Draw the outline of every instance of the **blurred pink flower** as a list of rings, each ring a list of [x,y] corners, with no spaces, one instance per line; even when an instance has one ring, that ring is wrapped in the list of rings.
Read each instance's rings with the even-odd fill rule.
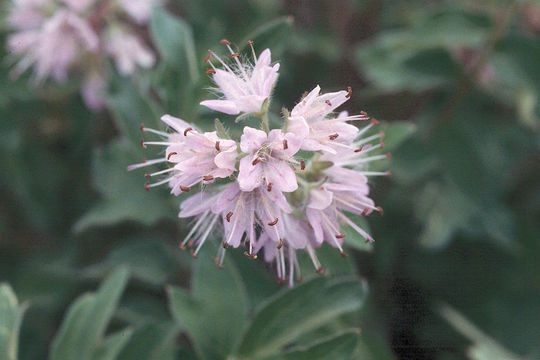
[[[301,140],[292,133],[284,134],[280,129],[271,130],[268,135],[263,131],[255,129],[249,127],[245,127],[241,138],[240,145],[242,151],[248,155],[241,159],[239,169],[238,181],[240,188],[244,191],[250,191],[256,188],[264,185],[268,192],[274,191],[281,192],[292,192],[298,188],[295,171],[291,168],[291,163],[295,162],[293,156],[300,150]]]
[[[165,1],[161,0],[118,0],[121,7],[125,10],[127,14],[140,24],[146,23],[149,19],[151,15],[151,11],[154,6],[162,4]]]
[[[8,37],[8,47],[13,53],[22,57],[20,61],[15,68],[14,73],[18,76],[29,67],[34,66],[34,75],[36,82],[41,82],[50,76],[60,82],[66,80],[68,71],[84,52],[93,52],[97,50],[99,45],[99,39],[88,22],[69,10],[58,10],[54,16],[46,21],[42,28],[33,30],[24,30]]]
[[[279,63],[271,66],[271,54],[269,49],[264,50],[258,58],[253,49],[252,42],[250,42],[253,54],[254,62],[253,66],[247,59],[243,62],[239,61],[240,54],[233,51],[228,40],[221,40],[226,45],[235,61],[235,65],[228,66],[220,57],[210,50],[211,56],[215,57],[222,65],[225,70],[217,69],[210,60],[208,60],[212,68],[208,72],[213,74],[213,78],[219,88],[217,90],[223,94],[224,99],[216,100],[206,100],[200,103],[211,109],[228,114],[235,115],[241,113],[261,113],[264,102],[270,97],[278,77]]]
[[[105,93],[107,86],[106,80],[97,72],[93,72],[87,76],[83,82],[81,90],[81,94],[85,103],[89,109],[95,110],[99,110],[105,107]]]
[[[131,75],[135,70],[137,65],[143,68],[149,68],[153,66],[155,62],[155,57],[152,51],[136,36],[124,29],[114,28],[109,33],[107,37],[105,46],[106,50],[113,58],[120,74],[125,75]]]

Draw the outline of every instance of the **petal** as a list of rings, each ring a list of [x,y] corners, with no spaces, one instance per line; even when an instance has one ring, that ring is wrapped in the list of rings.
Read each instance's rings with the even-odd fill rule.
[[[254,165],[250,157],[247,156],[241,159],[239,168],[238,181],[239,186],[242,191],[251,191],[258,187],[262,185],[263,181],[263,167],[261,163]]]
[[[287,131],[288,131],[294,134],[301,139],[305,139],[309,134],[309,126],[303,117],[299,116],[295,116],[297,117],[289,117],[288,122]]]
[[[237,182],[233,182],[220,194],[211,210],[217,214],[222,212],[226,209],[230,207],[233,202],[238,197],[241,192]]]
[[[322,221],[322,215],[320,210],[312,209],[307,207],[306,211],[306,215],[309,222],[313,230],[314,235],[316,244],[321,245],[324,240],[324,232],[321,225]]]
[[[238,76],[227,71],[217,69],[213,77],[214,80],[225,97],[229,100],[234,100],[242,96],[250,94],[249,88],[244,80]]]
[[[205,100],[200,103],[200,104],[209,108],[213,110],[221,112],[232,115],[236,115],[240,113],[240,112],[235,102],[227,100]]]
[[[245,126],[243,132],[243,136],[242,134],[240,144],[241,150],[245,153],[251,153],[261,148],[262,144],[267,140],[267,134],[263,131]]]
[[[308,207],[314,209],[322,210],[328,207],[332,203],[333,197],[333,193],[323,188],[317,188],[311,190],[309,200]]]
[[[174,117],[170,115],[166,114],[161,117],[161,120],[167,124],[169,126],[179,133],[183,133],[186,128],[191,127],[190,124],[179,118]]]
[[[236,145],[225,151],[222,151],[216,155],[214,161],[216,166],[221,169],[229,169],[232,173],[236,168],[236,160],[237,156]]]
[[[295,172],[291,168],[287,162],[273,158],[269,158],[263,165],[264,169],[264,175],[266,178],[268,183],[272,183],[274,188],[278,191],[289,192],[295,191],[298,187],[296,176]]]

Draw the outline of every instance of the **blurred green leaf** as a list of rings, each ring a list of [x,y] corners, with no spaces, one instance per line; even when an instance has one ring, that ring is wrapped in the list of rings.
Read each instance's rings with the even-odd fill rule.
[[[199,81],[199,71],[192,31],[190,25],[180,18],[175,17],[170,14],[162,7],[155,7],[151,17],[150,26],[152,36],[157,47],[163,59],[171,68],[182,70],[184,66],[187,66],[192,83]]]
[[[109,336],[103,340],[103,344],[96,350],[92,359],[95,360],[116,360],[121,350],[123,349],[130,339],[133,333],[132,329],[126,329],[113,334]]]
[[[140,169],[132,172],[127,172],[127,166],[142,161],[136,157],[132,146],[126,138],[121,138],[101,149],[97,149],[94,154],[93,171],[95,188],[99,189],[103,198],[74,224],[74,232],[81,232],[92,226],[105,226],[128,220],[137,220],[144,224],[150,225],[161,219],[174,216],[174,210],[164,198],[159,196],[159,190],[152,192],[145,191],[144,180]],[[145,172],[150,172],[150,166]]]
[[[261,25],[249,33],[238,45],[243,49],[248,47],[248,41],[253,40],[257,55],[258,54],[265,49],[270,48],[274,57],[279,54],[285,49],[287,40],[290,38],[294,18],[290,16],[284,16],[265,23]]]
[[[331,338],[321,340],[308,347],[301,349],[296,349],[275,357],[270,358],[267,360],[320,360],[333,359],[346,360],[351,359],[359,338],[358,332],[354,331],[350,331]]]
[[[125,268],[119,268],[106,279],[105,279],[96,293],[86,293],[79,297],[68,309],[61,326],[52,343],[50,353],[50,360],[89,360],[102,358],[95,358],[96,354],[111,355],[117,354],[121,347],[129,339],[130,331],[107,339],[104,338],[105,331],[112,317],[129,278],[129,271]]]
[[[23,316],[26,309],[26,305],[19,305],[16,295],[8,284],[2,283],[0,286],[0,358],[7,360],[18,360],[18,354],[19,332]]]
[[[191,292],[174,286],[168,289],[170,305],[170,309],[175,319],[187,332],[194,345],[196,351],[202,359],[215,359],[226,358],[231,352],[234,346],[238,342],[245,324],[248,306],[246,292],[240,276],[231,258],[227,261],[223,270],[217,269],[209,254],[209,246],[205,246],[199,254],[199,258],[194,261]]]
[[[381,125],[381,130],[384,134],[384,149],[388,151],[392,151],[396,149],[405,141],[412,135],[416,132],[416,125],[410,122],[394,122],[388,123],[386,122]]]
[[[168,322],[166,323],[161,323],[149,324],[135,331],[129,342],[122,350],[117,360],[173,360],[176,349],[176,338],[180,329],[174,324]]]
[[[303,333],[317,328],[343,314],[358,310],[361,306],[367,292],[366,284],[356,279],[331,279],[319,278],[301,284],[295,288],[281,292],[269,300],[264,306],[260,308],[244,335],[242,340],[236,352],[238,358],[259,358],[275,354],[284,346],[292,343]]]
[[[474,343],[469,349],[468,356],[471,360],[524,360],[526,359],[512,353],[503,347],[494,340],[485,334],[454,309],[446,305],[439,308],[440,315],[454,327],[457,331],[468,339]]]
[[[156,285],[162,285],[166,281],[171,269],[175,267],[176,262],[170,249],[165,243],[156,241],[138,241],[135,239],[125,245],[110,252],[104,261],[86,268],[85,273],[90,276],[97,277],[103,276],[103,274],[120,265],[125,265],[129,266],[133,278]]]

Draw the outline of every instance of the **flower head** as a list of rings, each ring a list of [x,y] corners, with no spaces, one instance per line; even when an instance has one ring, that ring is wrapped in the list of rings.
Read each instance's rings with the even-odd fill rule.
[[[22,56],[22,60],[18,64],[15,70],[15,74],[20,74],[30,67],[34,67],[36,81],[41,82],[51,75],[57,82],[66,80],[68,71],[79,58],[82,52],[87,51],[92,52],[98,50],[99,38],[87,21],[68,9],[57,12],[54,16],[46,21],[41,29],[30,29],[19,32],[9,37],[8,46],[13,53]]]
[[[168,175],[161,181],[146,188],[167,182],[175,195],[188,190],[195,184],[201,182],[206,185],[203,192],[193,195],[182,203],[179,217],[196,217],[195,223],[180,246],[184,249],[188,246],[194,258],[215,228],[223,227],[223,235],[215,262],[218,267],[223,267],[226,248],[246,247],[245,255],[255,259],[260,251],[264,252],[264,260],[275,265],[279,282],[289,281],[289,286],[293,286],[295,278],[301,279],[297,251],[306,251],[312,262],[316,273],[323,274],[324,270],[316,254],[316,249],[326,243],[335,248],[345,257],[344,244],[347,234],[342,232],[343,224],[365,238],[366,242],[372,242],[373,238],[354,222],[354,216],[365,216],[382,211],[370,197],[368,178],[372,176],[387,176],[389,172],[369,171],[368,166],[370,162],[388,157],[388,155],[372,155],[372,151],[383,148],[382,133],[365,136],[379,121],[372,119],[362,129],[349,122],[369,119],[366,113],[350,116],[345,111],[334,115],[334,110],[348,100],[352,90],[321,94],[318,86],[303,98],[286,117],[286,123],[282,129],[270,129],[267,113],[269,107],[265,105],[277,76],[277,66],[271,67],[269,49],[263,52],[252,69],[239,61],[239,55],[233,52],[228,41],[224,41],[237,64],[234,71],[214,54],[226,70],[216,69],[210,61],[210,71],[225,96],[224,100],[203,101],[203,105],[228,114],[248,113],[261,119],[261,130],[246,125],[238,141],[241,152],[237,152],[237,142],[232,140],[220,121],[216,121],[216,132],[202,132],[184,121],[167,115],[162,118],[175,132],[169,133],[143,128],[143,130],[163,136],[166,141],[150,142],[141,141],[143,145],[163,145],[167,147],[163,158],[129,166],[132,169],[161,162],[169,162],[171,167],[146,176]],[[224,179],[214,183],[215,178]]]
[[[228,40],[221,40],[227,47],[236,63],[230,66],[211,50],[210,51],[211,57],[216,58],[222,65],[225,70],[216,68],[209,57],[208,61],[212,68],[208,72],[213,74],[213,78],[224,98],[219,100],[206,100],[200,103],[211,109],[228,114],[235,115],[242,113],[261,113],[264,102],[270,97],[276,81],[278,77],[279,63],[271,66],[271,54],[269,49],[264,50],[257,58],[251,41],[250,44],[252,51],[254,64],[251,64],[248,60],[240,61],[240,54],[233,51]]]

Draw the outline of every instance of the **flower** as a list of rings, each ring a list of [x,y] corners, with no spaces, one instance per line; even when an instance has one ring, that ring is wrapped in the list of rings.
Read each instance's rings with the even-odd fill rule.
[[[142,146],[153,145],[167,146],[165,157],[129,166],[127,170],[132,170],[162,162],[170,162],[173,166],[167,169],[146,175],[147,178],[172,173],[168,177],[154,184],[145,183],[148,188],[168,183],[172,194],[177,195],[185,191],[190,191],[191,187],[201,182],[206,183],[211,183],[217,178],[224,178],[232,175],[236,168],[237,147],[234,140],[220,139],[215,132],[209,132],[201,133],[181,119],[165,115],[160,119],[176,131],[169,134],[142,126],[142,131],[154,133],[163,137],[167,141],[160,141],[146,142],[141,139]]]
[[[235,61],[236,65],[228,65],[216,54],[211,50],[209,50],[211,55],[207,59],[212,68],[207,71],[213,74],[213,78],[218,87],[218,91],[223,94],[224,99],[218,100],[205,100],[200,104],[211,109],[228,114],[235,115],[242,113],[261,113],[264,102],[270,97],[278,77],[279,63],[271,66],[271,54],[269,49],[264,50],[257,59],[252,42],[250,44],[253,54],[254,66],[246,60],[243,62],[239,61],[240,54],[233,51],[228,40],[221,40],[227,47]],[[226,70],[218,69],[214,66],[210,59],[213,55],[223,66]]]
[[[249,127],[245,127],[241,138],[240,145],[242,151],[247,154],[240,162],[238,180],[240,189],[244,191],[250,191],[264,184],[268,191],[291,192],[298,188],[295,171],[291,168],[291,163],[294,163],[293,155],[297,153],[301,144],[301,140],[291,133],[284,134],[281,130],[276,129],[271,131],[267,134],[263,131],[255,129]]]
[[[105,80],[100,73],[96,72],[92,72],[87,76],[82,85],[81,92],[84,101],[89,108],[93,110],[97,110],[101,109],[105,106],[105,102],[104,95],[106,90],[107,84]]]
[[[119,0],[120,5],[130,17],[132,17],[137,23],[142,24],[146,23],[149,19],[151,14],[152,7],[162,4],[164,2],[161,0]]]
[[[14,74],[18,75],[33,65],[35,80],[38,84],[50,76],[60,82],[66,80],[68,71],[73,64],[77,61],[83,52],[94,52],[98,49],[99,39],[88,22],[70,10],[60,10],[51,18],[44,23],[41,29],[34,29],[24,30],[8,37],[8,46],[13,53],[22,56],[22,60],[17,64]]]
[[[350,116],[344,111],[336,115],[333,111],[350,98],[351,89],[321,95],[319,85],[302,99],[287,116],[283,129],[269,129],[268,106],[264,105],[277,77],[277,67],[269,68],[270,52],[263,52],[252,69],[238,60],[239,54],[233,53],[229,42],[224,40],[237,64],[236,73],[220,59],[227,71],[215,69],[210,61],[210,71],[227,99],[206,101],[201,104],[216,110],[231,114],[244,112],[260,118],[262,131],[245,125],[239,140],[240,153],[221,122],[216,120],[216,132],[202,132],[180,119],[167,115],[161,119],[175,131],[166,133],[142,127],[146,131],[165,137],[165,141],[147,142],[141,140],[142,145],[162,145],[167,147],[163,158],[129,166],[129,170],[162,162],[170,162],[170,168],[147,175],[147,177],[168,174],[164,179],[147,187],[168,183],[173,194],[177,195],[200,182],[206,185],[201,192],[190,197],[181,204],[179,218],[196,217],[194,225],[180,245],[182,249],[189,247],[194,258],[215,228],[223,226],[223,236],[215,260],[217,267],[222,268],[227,247],[237,248],[243,245],[248,249],[243,253],[254,260],[260,252],[264,252],[264,260],[275,265],[278,280],[281,284],[288,279],[289,287],[302,278],[296,252],[306,251],[312,262],[316,273],[323,274],[324,270],[315,251],[326,243],[337,248],[345,258],[343,224],[365,238],[366,242],[373,242],[372,236],[354,222],[353,216],[366,216],[374,212],[383,212],[370,197],[368,178],[372,176],[387,176],[389,172],[371,171],[367,168],[370,162],[389,157],[389,154],[372,156],[372,152],[383,148],[383,133],[365,136],[379,122],[373,118],[361,129],[349,121],[370,120],[366,113]],[[264,85],[264,91],[255,92],[252,84]],[[264,71],[258,68],[263,65],[268,68]]]
[[[113,57],[118,71],[123,75],[132,75],[137,67],[148,68],[155,64],[155,56],[153,52],[137,34],[137,30],[124,14],[125,11],[139,24],[147,23],[150,13],[150,9],[153,5],[162,4],[162,0],[22,0],[14,0],[14,5],[10,10],[7,23],[14,32],[7,37],[7,46],[17,63],[12,73],[16,78],[32,67],[34,85],[41,85],[46,79],[52,79],[57,82],[64,82],[73,70],[79,70],[82,74],[81,94],[88,107],[93,110],[98,110],[104,107],[103,92],[106,88],[104,58],[109,55]]]
[[[288,119],[288,125],[287,130],[293,132],[303,139],[302,146],[302,150],[317,151],[321,150],[327,152],[336,153],[336,149],[347,148],[358,133],[358,127],[347,123],[347,121],[366,120],[369,118],[364,114],[349,116],[347,112],[340,113],[338,117],[328,118],[331,113],[349,99],[351,94],[351,90],[331,93],[320,95],[320,88],[318,85],[308,94],[293,108]]]
[[[155,57],[152,51],[145,46],[139,38],[124,29],[119,28],[115,28],[110,30],[105,47],[107,52],[113,57],[117,68],[121,75],[130,75],[134,73],[137,65],[143,68],[149,68],[153,66],[155,62]]]

